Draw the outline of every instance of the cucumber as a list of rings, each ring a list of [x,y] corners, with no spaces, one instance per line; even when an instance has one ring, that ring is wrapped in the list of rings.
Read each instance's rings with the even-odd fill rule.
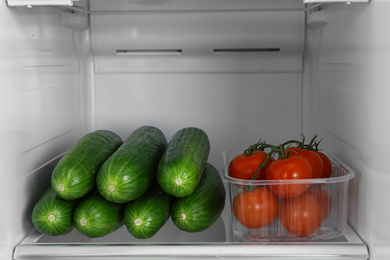
[[[31,219],[33,224],[37,230],[41,233],[48,235],[55,236],[68,234],[73,228],[73,223],[72,218],[75,205],[75,201],[70,201],[59,198],[51,187],[46,189],[46,190],[35,205],[32,212]]]
[[[171,217],[174,224],[181,230],[189,232],[199,232],[207,229],[220,217],[225,205],[226,192],[221,178],[219,173],[215,167],[209,163],[207,163],[204,170],[202,177],[198,185],[192,194],[186,197],[173,199],[171,210]]]
[[[68,200],[74,200],[80,198],[88,193],[94,188],[96,187],[96,175],[99,169],[104,162],[122,143],[122,139],[115,133],[107,130],[98,130],[84,136],[77,141],[60,160],[54,169],[51,180],[52,187],[59,197]]]
[[[208,158],[210,150],[210,143],[207,134],[201,129],[194,127],[188,127],[186,128],[182,128],[173,135],[159,163],[157,177],[158,183],[165,192],[176,197],[182,197],[190,195],[197,186]]]
[[[96,192],[91,195],[85,196],[76,207],[74,212],[73,217],[74,226],[78,232],[86,236],[91,238],[102,237],[107,235],[115,231],[120,228],[124,224],[123,220],[124,210],[124,204],[120,204],[107,201],[106,199],[97,192]]]
[[[143,194],[151,184],[156,177],[158,163],[166,147],[167,143],[166,137],[158,128],[151,126],[142,126],[133,132],[110,158],[108,158],[99,171],[96,180],[99,193],[108,200],[117,203],[124,203],[135,199]]]
[[[128,232],[136,238],[141,239],[145,239],[153,237],[164,225],[170,217],[170,204],[171,196],[162,191],[162,189],[157,184],[151,186],[145,193],[135,200],[128,202],[125,209],[124,222]]]

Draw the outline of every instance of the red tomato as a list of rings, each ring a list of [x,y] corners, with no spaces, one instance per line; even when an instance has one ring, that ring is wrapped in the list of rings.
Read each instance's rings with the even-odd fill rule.
[[[313,186],[306,192],[310,194],[315,198],[316,198],[319,204],[322,214],[321,216],[324,221],[329,215],[331,211],[332,205],[331,198],[327,191],[324,190],[318,187]]]
[[[245,227],[254,229],[262,227],[267,225],[271,223],[276,219],[278,212],[278,200],[276,196],[266,187],[260,187],[252,191],[243,191],[237,194],[234,198],[232,203],[233,211],[235,218]]]
[[[266,159],[268,154],[263,151],[257,151],[252,154],[248,156],[249,155],[242,154],[237,156],[230,162],[229,169],[229,175],[234,178],[240,179],[251,180],[254,175],[259,168]],[[265,167],[263,167],[257,175],[256,179],[265,179]],[[267,166],[271,161],[269,159]]]
[[[290,147],[286,149],[286,153],[289,153],[289,157],[300,156],[306,159],[309,163],[312,169],[312,178],[319,178],[322,176],[324,167],[323,162],[321,158],[317,153],[313,151],[295,147]]]
[[[332,172],[332,164],[330,160],[324,153],[320,152],[316,152],[321,158],[323,162],[324,167],[322,176],[320,177],[323,178],[329,178],[331,176]]]
[[[299,156],[290,157],[276,160],[270,163],[267,169],[266,174],[266,180],[290,180],[307,179],[311,179],[312,175],[312,171],[310,165],[307,160]],[[275,184],[269,185],[269,187],[273,193],[280,197],[285,198],[289,198],[298,196],[302,194],[310,185],[309,183],[299,184]]]
[[[296,236],[303,237],[313,234],[318,230],[321,225],[322,221],[321,210],[318,202],[311,194],[305,193],[301,196],[281,201],[281,206],[279,214],[279,218],[283,226],[292,234]]]

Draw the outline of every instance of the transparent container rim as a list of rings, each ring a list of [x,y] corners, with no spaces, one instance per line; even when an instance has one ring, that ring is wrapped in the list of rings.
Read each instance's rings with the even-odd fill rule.
[[[292,184],[328,184],[335,183],[346,182],[354,178],[355,174],[353,170],[334,155],[326,152],[323,152],[329,157],[331,161],[336,163],[345,170],[346,174],[342,176],[327,178],[308,179],[292,180],[246,180],[234,178],[229,176],[228,169],[229,163],[227,157],[227,153],[236,151],[238,155],[246,149],[228,149],[223,151],[224,176],[224,178],[227,182],[242,185],[269,185]]]

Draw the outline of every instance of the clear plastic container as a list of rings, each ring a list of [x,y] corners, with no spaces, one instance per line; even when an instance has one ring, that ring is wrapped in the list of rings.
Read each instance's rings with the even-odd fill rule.
[[[332,174],[330,178],[309,179],[301,180],[278,180],[274,181],[262,180],[243,180],[229,177],[229,164],[235,156],[242,154],[244,150],[225,150],[223,154],[224,164],[224,179],[228,182],[230,199],[233,236],[235,241],[255,242],[266,241],[274,242],[303,241],[334,241],[341,237],[348,226],[348,198],[349,182],[354,176],[353,170],[344,163],[330,154],[326,153],[332,164]],[[292,191],[298,187],[307,187],[306,191],[301,195],[291,198],[283,198],[275,195],[274,190]],[[255,205],[261,208],[256,209]]]

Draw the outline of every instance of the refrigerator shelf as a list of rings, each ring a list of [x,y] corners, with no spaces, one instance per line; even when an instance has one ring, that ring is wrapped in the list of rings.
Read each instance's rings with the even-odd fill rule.
[[[357,3],[361,2],[365,2],[366,3],[370,1],[368,0],[304,0],[304,3],[334,3],[343,2],[349,4],[356,2]]]
[[[161,5],[155,9],[135,8],[134,10],[135,5],[122,3],[122,8],[118,9],[114,7],[109,8],[106,10],[101,10],[87,7],[82,3],[76,6],[74,3],[80,0],[6,0],[9,7],[18,6],[25,6],[29,8],[36,6],[56,6],[64,10],[86,14],[109,13],[118,12],[116,13],[131,12],[160,12],[164,11],[173,12],[207,12],[211,11],[216,12],[223,12],[240,11],[242,12],[267,10],[268,11],[280,9],[297,11],[298,10],[305,10],[310,11],[314,9],[319,8],[327,4],[342,3],[350,4],[353,3],[368,3],[370,0],[295,0],[293,4],[286,1],[277,4],[273,3],[270,4],[271,0],[263,0],[258,6],[257,4],[253,5],[253,2],[247,2],[238,6],[224,0],[214,1],[214,4],[207,1],[207,3],[187,4],[183,4],[179,2],[174,4]],[[99,3],[102,3],[106,0],[100,0]],[[123,8],[123,7],[131,7],[131,9]],[[247,4],[251,5],[249,8]]]
[[[222,232],[225,226],[222,217],[209,229],[199,233],[188,233],[180,231],[170,222],[162,228],[167,230],[160,230],[154,238],[143,240],[132,238],[124,227],[105,237],[92,239],[81,235],[75,230],[64,236],[52,237],[41,234],[35,230],[16,247],[14,253],[14,259],[50,259],[54,260],[75,259],[85,260],[90,259],[177,259],[185,258],[190,259],[223,259],[227,258],[232,259],[238,258],[291,260],[297,259],[362,260],[368,259],[367,247],[349,227],[343,237],[328,241],[318,242],[257,242],[253,243],[233,242],[227,232]]]
[[[30,8],[33,6],[73,6],[73,2],[79,0],[7,0],[8,5],[11,6],[26,6]]]

